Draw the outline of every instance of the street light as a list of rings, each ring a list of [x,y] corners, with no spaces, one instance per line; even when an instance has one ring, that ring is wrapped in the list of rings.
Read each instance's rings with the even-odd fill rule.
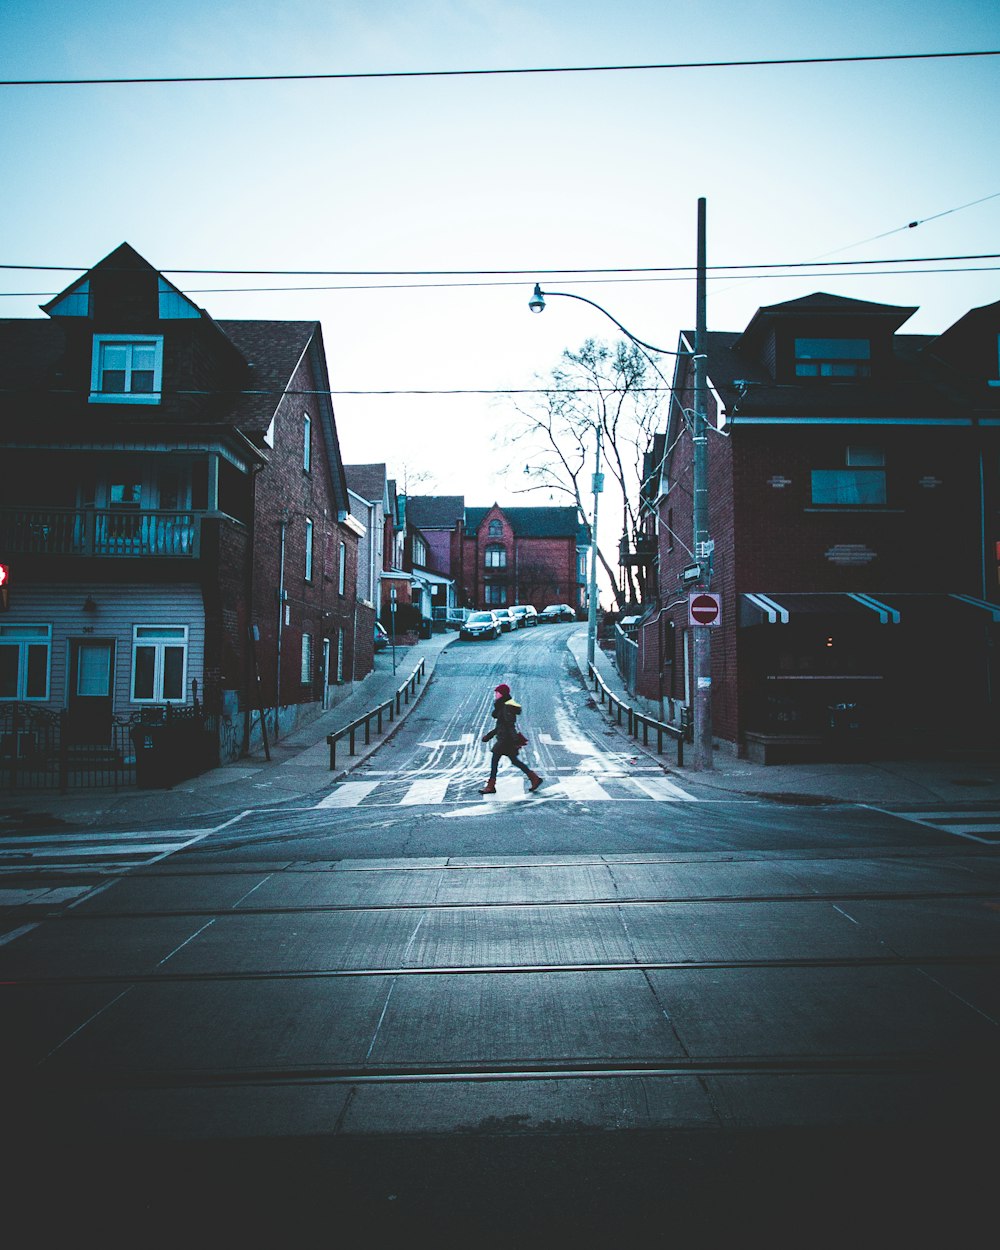
[[[626,337],[646,352],[691,359],[694,367],[694,399],[692,441],[693,497],[692,529],[695,564],[685,571],[682,581],[691,588],[699,581],[703,590],[708,588],[711,572],[709,557],[712,548],[708,530],[708,498],[706,408],[706,290],[705,199],[699,197],[697,227],[696,315],[694,352],[677,352],[655,346],[638,338],[602,306],[587,298],[573,293],[553,291],[543,292],[537,282],[528,306],[532,313],[544,312],[546,297],[556,296],[578,300],[596,309],[613,322]],[[694,622],[691,626],[693,638],[693,767],[704,771],[713,768],[711,714],[711,626]],[[588,661],[593,664],[596,629],[596,557],[597,475],[595,471],[594,530],[592,534],[591,613],[588,629]],[[600,426],[598,422],[598,468],[600,452]]]

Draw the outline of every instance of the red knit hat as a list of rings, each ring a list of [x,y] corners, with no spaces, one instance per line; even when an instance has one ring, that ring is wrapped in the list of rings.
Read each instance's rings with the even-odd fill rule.
[[[503,683],[495,687],[495,692],[505,698],[509,697],[511,693],[510,687],[506,684]]]

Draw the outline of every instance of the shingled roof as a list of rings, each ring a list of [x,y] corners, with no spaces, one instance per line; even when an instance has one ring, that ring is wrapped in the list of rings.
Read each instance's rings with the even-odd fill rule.
[[[578,510],[571,506],[534,506],[502,507],[494,504],[508,520],[518,537],[565,537],[577,539],[579,532]],[[466,508],[465,513],[465,533],[474,533],[492,508]]]
[[[345,472],[349,488],[355,494],[369,502],[380,502],[384,500],[387,483],[387,467],[385,463],[345,465]]]
[[[465,511],[464,496],[406,496],[406,511],[407,519],[422,530],[453,530],[463,518]]]

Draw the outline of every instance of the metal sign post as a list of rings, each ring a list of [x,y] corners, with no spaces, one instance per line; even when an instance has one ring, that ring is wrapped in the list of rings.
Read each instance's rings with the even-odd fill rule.
[[[390,590],[391,635],[393,674],[396,674],[396,656],[395,652],[396,644],[396,611],[397,591],[394,586]]]

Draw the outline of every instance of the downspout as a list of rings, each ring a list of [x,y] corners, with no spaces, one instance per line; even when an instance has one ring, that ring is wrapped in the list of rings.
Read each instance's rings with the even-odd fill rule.
[[[283,512],[280,522],[280,542],[277,632],[276,639],[276,699],[274,721],[274,740],[277,741],[279,736],[279,722],[281,687],[282,645],[283,626],[285,606],[284,574],[285,558],[285,539],[288,516],[287,512]]]

